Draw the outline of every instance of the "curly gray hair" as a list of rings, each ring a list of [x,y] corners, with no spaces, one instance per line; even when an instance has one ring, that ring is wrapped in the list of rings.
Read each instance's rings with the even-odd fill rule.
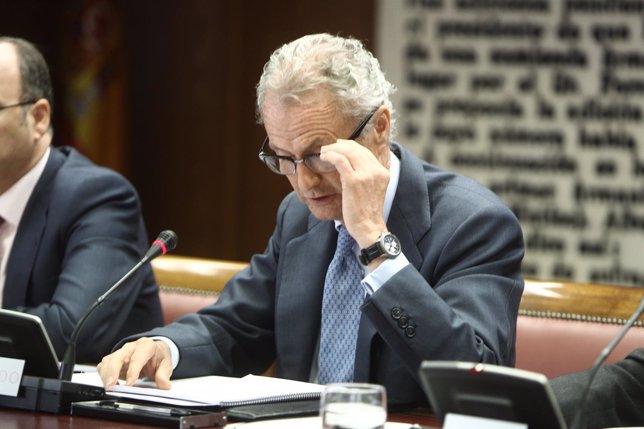
[[[378,60],[367,50],[359,40],[352,38],[346,38],[322,33],[308,35],[286,44],[275,50],[266,64],[256,89],[257,99],[257,123],[263,123],[262,110],[267,93],[275,94],[282,103],[291,101],[300,102],[307,93],[324,88],[334,95],[339,109],[346,117],[362,118],[375,107],[384,104],[391,111],[390,138],[395,136],[395,122],[394,111],[390,96],[397,90],[385,77]]]

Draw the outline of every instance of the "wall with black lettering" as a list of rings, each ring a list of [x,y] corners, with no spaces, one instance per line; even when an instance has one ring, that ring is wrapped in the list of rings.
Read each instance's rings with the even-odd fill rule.
[[[526,243],[525,276],[644,286],[644,0],[379,0],[376,51],[390,80],[399,88],[395,101],[399,116],[397,140],[422,157],[439,166],[472,176],[496,192],[513,209],[523,226]]]

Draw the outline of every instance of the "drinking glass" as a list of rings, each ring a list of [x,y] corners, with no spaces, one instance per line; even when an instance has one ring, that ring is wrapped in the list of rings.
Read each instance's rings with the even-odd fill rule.
[[[386,389],[381,385],[361,383],[338,383],[327,385],[322,393],[320,409],[324,429],[383,429],[387,418],[387,408]]]

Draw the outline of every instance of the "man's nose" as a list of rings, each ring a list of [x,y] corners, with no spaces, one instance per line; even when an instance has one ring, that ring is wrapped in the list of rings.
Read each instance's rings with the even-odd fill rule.
[[[298,186],[302,189],[310,189],[316,186],[320,181],[320,176],[316,173],[311,170],[306,164],[302,163],[297,166],[296,171]]]

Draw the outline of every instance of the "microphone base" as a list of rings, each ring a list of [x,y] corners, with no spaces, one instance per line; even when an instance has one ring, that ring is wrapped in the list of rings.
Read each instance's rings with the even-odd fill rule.
[[[17,397],[0,395],[0,407],[52,413],[57,414],[70,414],[70,411],[72,402],[99,400],[105,398],[105,390],[101,387],[93,386],[56,379],[28,376],[23,376]]]

